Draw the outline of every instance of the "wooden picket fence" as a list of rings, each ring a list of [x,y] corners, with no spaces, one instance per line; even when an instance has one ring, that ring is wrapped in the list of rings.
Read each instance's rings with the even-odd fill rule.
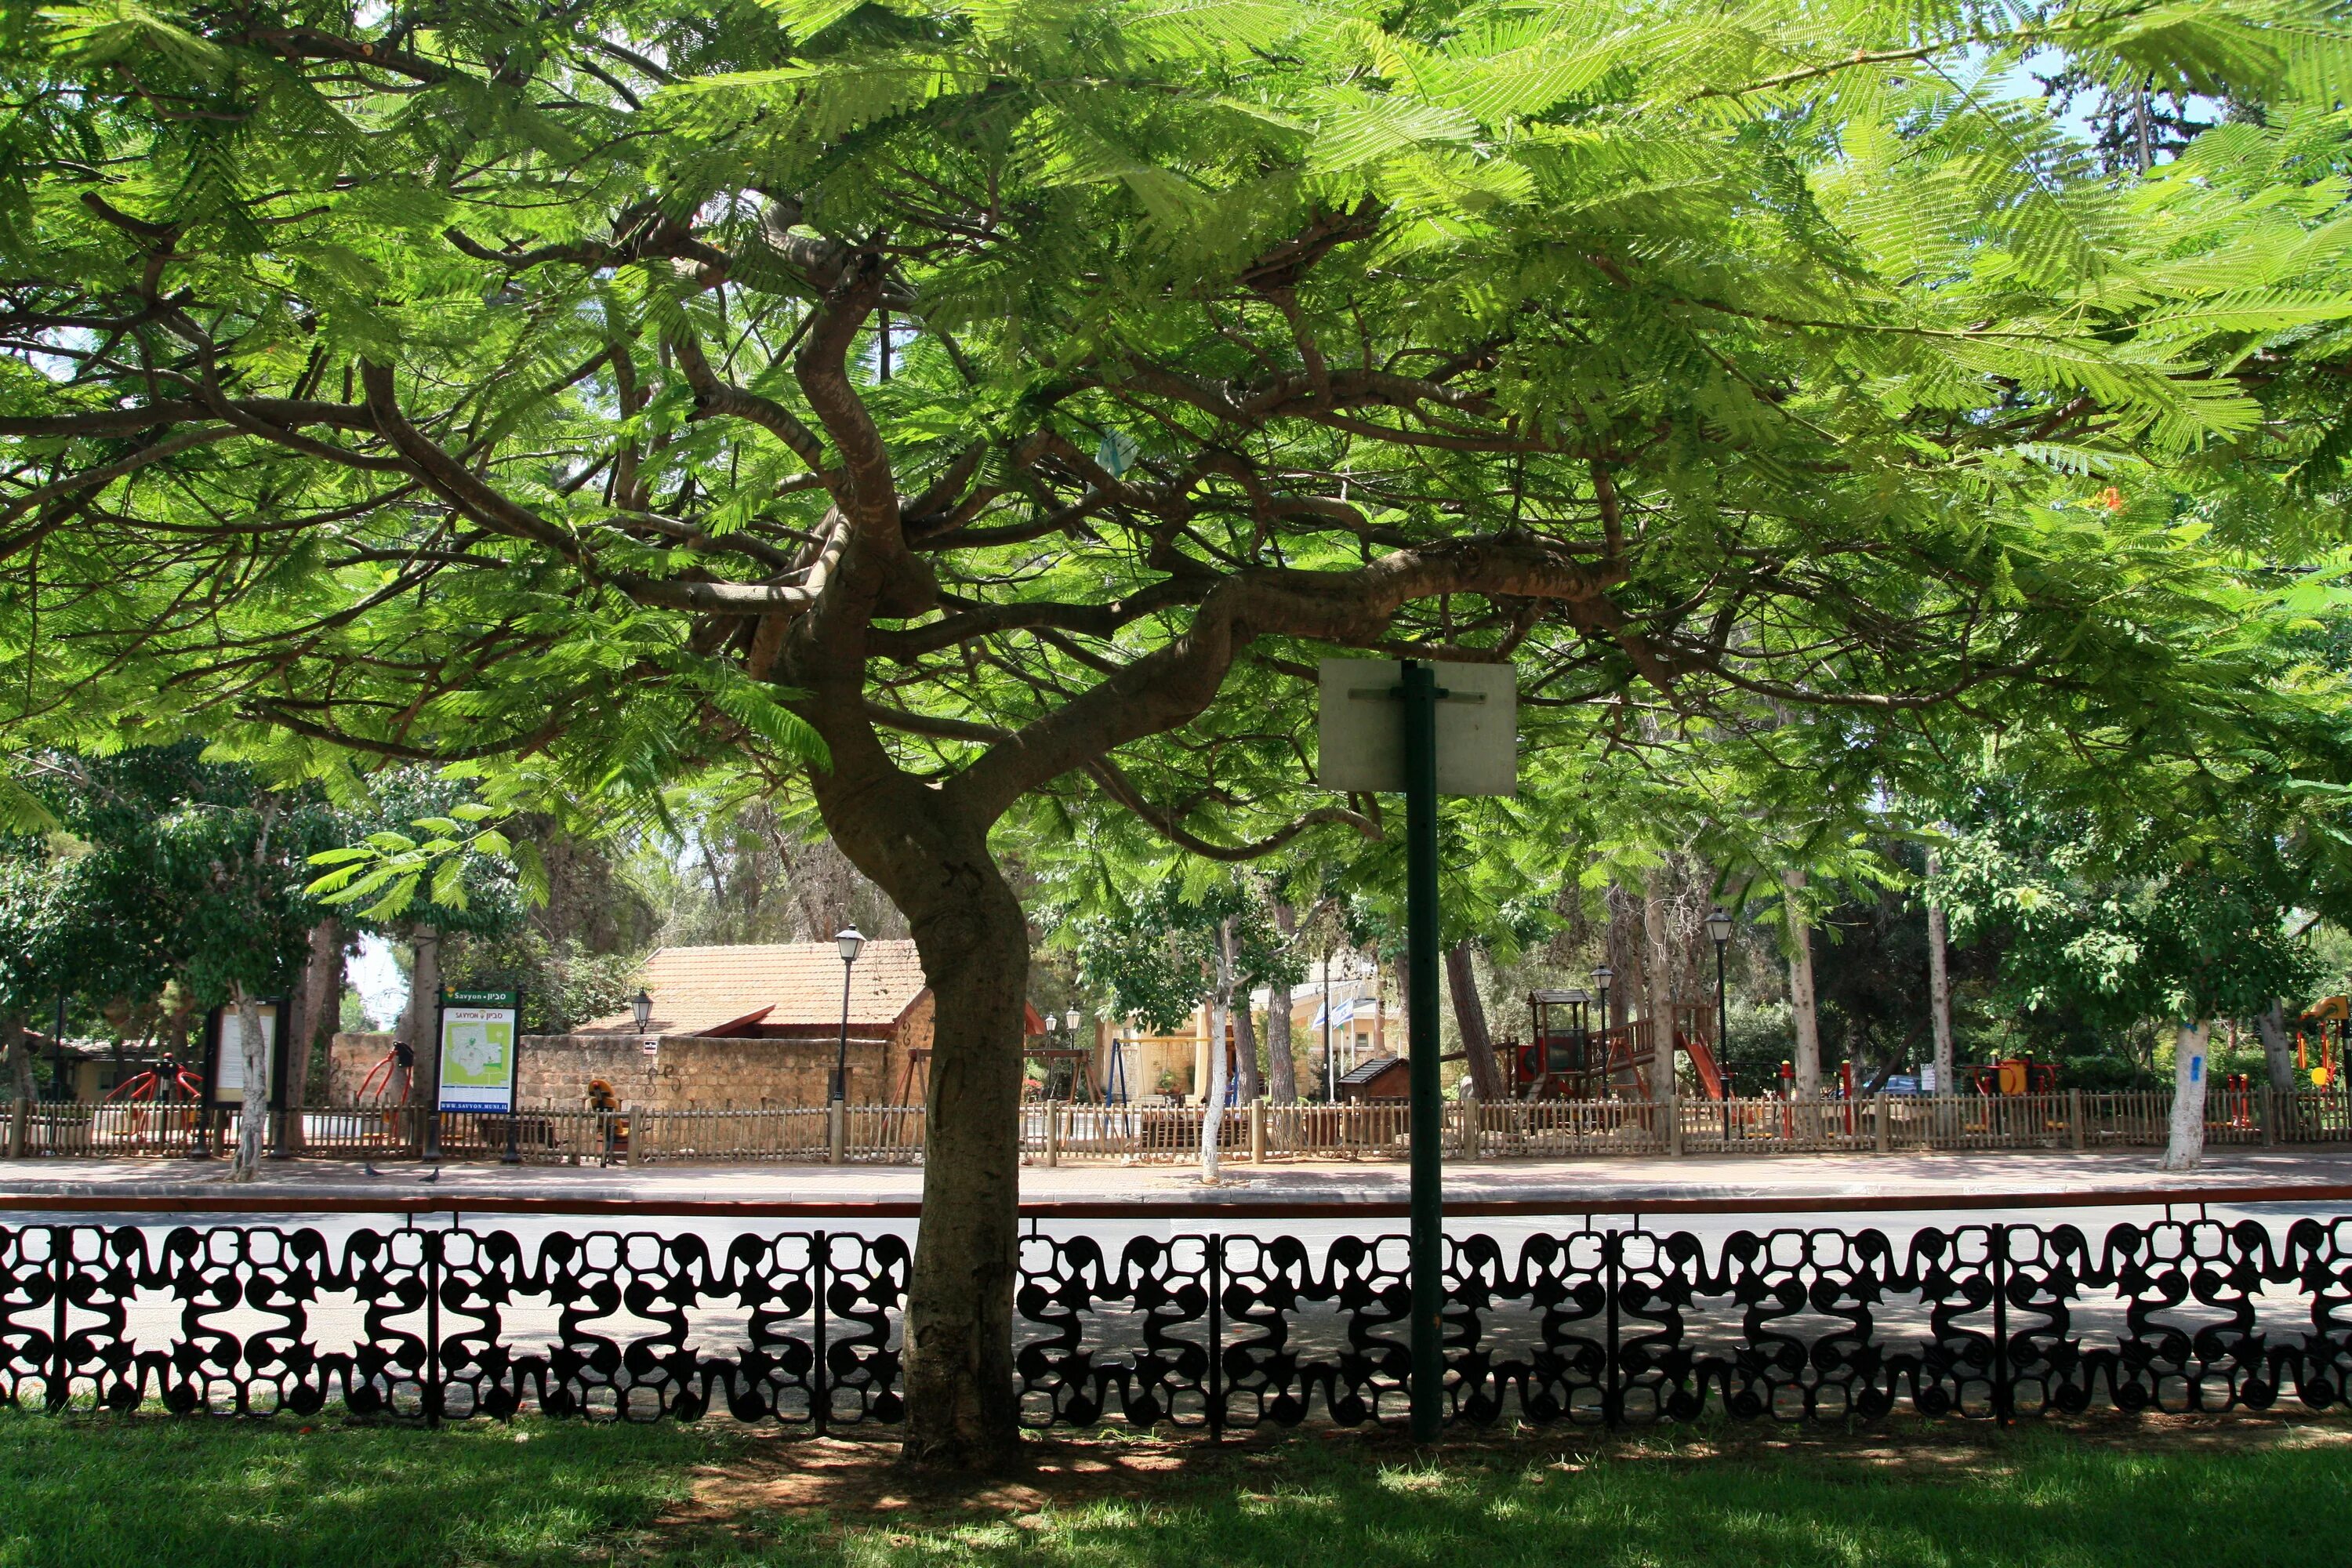
[[[1895,1097],[1797,1101],[1761,1098],[1655,1103],[1636,1100],[1445,1104],[1443,1136],[1449,1157],[1509,1159],[1601,1155],[1738,1154],[2161,1147],[2168,1140],[2171,1096],[2163,1090],[2128,1090],[2001,1097]],[[927,1120],[923,1107],[855,1105],[836,1115],[831,1107],[606,1112],[529,1107],[513,1116],[446,1112],[435,1121],[420,1108],[330,1107],[272,1114],[271,1149],[322,1158],[427,1158],[449,1161],[575,1164],[919,1162]],[[236,1109],[37,1102],[0,1107],[0,1151],[26,1157],[127,1158],[226,1153],[238,1136]],[[1197,1159],[1208,1110],[1198,1105],[1024,1104],[1019,1114],[1023,1154],[1040,1163],[1184,1163]],[[1402,1101],[1227,1107],[1217,1130],[1223,1158],[1247,1162],[1402,1160],[1407,1152],[1410,1114]],[[2352,1095],[2221,1088],[2208,1099],[2206,1142],[2214,1147],[2352,1142]]]

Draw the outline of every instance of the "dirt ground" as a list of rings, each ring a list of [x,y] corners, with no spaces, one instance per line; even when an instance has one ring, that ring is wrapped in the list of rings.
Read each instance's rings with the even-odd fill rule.
[[[1366,1463],[1393,1466],[1424,1462],[1515,1470],[1543,1467],[1570,1472],[1599,1464],[1662,1463],[1700,1471],[1709,1465],[1791,1458],[1914,1477],[1979,1475],[2016,1463],[2020,1436],[2048,1430],[2090,1444],[2148,1450],[2292,1446],[2352,1448],[2352,1419],[2337,1415],[2142,1414],[2032,1422],[2005,1429],[1983,1422],[1897,1422],[1870,1429],[1840,1430],[1729,1423],[1621,1435],[1555,1430],[1451,1438],[1440,1448],[1416,1447],[1400,1432],[1317,1428],[1224,1439],[1121,1435],[1034,1437],[1022,1445],[1025,1468],[1003,1479],[958,1481],[914,1477],[898,1468],[894,1441],[753,1436],[730,1461],[699,1468],[691,1497],[661,1521],[667,1529],[709,1530],[761,1515],[814,1512],[875,1524],[895,1517],[918,1524],[982,1516],[1014,1518],[1147,1490],[1162,1501],[1274,1476],[1307,1445]]]

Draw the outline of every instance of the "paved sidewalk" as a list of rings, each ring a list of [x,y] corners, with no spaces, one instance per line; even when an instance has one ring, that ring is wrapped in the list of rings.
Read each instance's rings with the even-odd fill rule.
[[[2160,1172],[2156,1151],[1858,1154],[1758,1158],[1638,1158],[1452,1163],[1445,1171],[1448,1200],[1556,1203],[1563,1211],[1608,1211],[1612,1205],[1675,1199],[1818,1202],[1949,1197],[1961,1207],[2157,1190],[2352,1186],[2352,1150],[2232,1150],[2209,1156],[2199,1171],[2185,1175]],[[433,1184],[415,1162],[386,1162],[373,1178],[350,1160],[271,1162],[255,1184],[231,1186],[220,1160],[0,1160],[0,1201],[119,1196],[148,1199],[250,1197],[497,1198],[660,1202],[776,1201],[861,1204],[919,1200],[922,1171],[913,1166],[750,1165],[612,1167],[445,1165]],[[1409,1173],[1403,1163],[1250,1163],[1227,1162],[1219,1186],[1203,1186],[1192,1166],[1030,1165],[1021,1173],[1024,1201],[1394,1203],[1407,1196]]]

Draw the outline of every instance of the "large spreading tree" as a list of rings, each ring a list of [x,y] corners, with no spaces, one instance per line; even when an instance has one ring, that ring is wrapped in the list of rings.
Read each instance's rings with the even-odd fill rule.
[[[2305,438],[2263,422],[2252,379],[2335,354],[2337,191],[2318,168],[2291,202],[2113,180],[2003,86],[2025,48],[2093,78],[2230,93],[2292,130],[2297,95],[2340,96],[2335,11],[2301,0],[2232,5],[1511,4],[1134,0],[334,4],[12,8],[0,38],[0,671],[12,738],[87,743],[195,731],[300,770],[354,754],[515,768],[575,791],[631,793],[718,768],[808,791],[835,840],[906,912],[939,1001],[925,1206],[905,1331],[911,1458],[978,1465],[1009,1455],[1024,924],[990,835],[1035,809],[1116,806],[1195,853],[1237,858],[1308,836],[1377,836],[1377,803],[1309,799],[1312,662],[1335,648],[1517,661],[1530,738],[1612,705],[1625,745],[1667,732],[1661,714],[1835,709],[1855,733],[2016,710],[2110,723],[2174,679],[2215,629],[2191,588],[2229,563],[2155,523],[2050,510],[2102,472]]]

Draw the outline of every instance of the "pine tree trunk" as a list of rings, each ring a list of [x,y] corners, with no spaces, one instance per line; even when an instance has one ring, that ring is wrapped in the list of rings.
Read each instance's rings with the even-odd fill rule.
[[[1609,962],[1614,972],[1615,981],[1609,993],[1602,1026],[1607,1029],[1622,1028],[1630,1022],[1641,979],[1640,943],[1631,939],[1633,899],[1622,887],[1612,883],[1604,897],[1604,905],[1609,916],[1605,939]]]
[[[1264,1098],[1265,1090],[1258,1061],[1257,1041],[1251,995],[1245,989],[1237,993],[1238,1006],[1233,1009],[1234,1045],[1234,1063],[1238,1085],[1238,1100],[1244,1105]]]
[[[2291,1093],[2295,1089],[2293,1042],[2287,1026],[2282,1001],[2274,999],[2267,1009],[2256,1016],[2255,1023],[2263,1047],[2268,1081],[2272,1089],[2282,1093]]]
[[[414,1056],[407,1102],[422,1108],[428,1118],[437,1111],[439,1085],[438,997],[442,983],[439,957],[440,933],[436,928],[419,924],[410,932],[413,952],[411,999],[404,1023],[406,1041]]]
[[[339,1017],[343,989],[342,925],[338,916],[327,915],[311,929],[296,1021],[286,1052],[287,1078],[282,1099],[289,1110],[282,1142],[287,1154],[299,1154],[305,1149],[304,1109],[309,1100],[311,1061],[323,1029],[331,1033]]]
[[[1643,1012],[1648,1019],[1653,1054],[1646,1092],[1654,1103],[1664,1104],[1672,1098],[1675,1084],[1675,1055],[1674,1028],[1675,1001],[1672,987],[1673,966],[1664,900],[1665,867],[1654,868],[1644,888],[1642,908],[1643,936]]]
[[[1267,1027],[1268,1090],[1272,1102],[1286,1105],[1295,1103],[1298,1098],[1292,1022],[1292,989],[1286,983],[1270,986]],[[1276,926],[1287,943],[1297,933],[1296,913],[1286,901],[1276,900],[1272,906]]]
[[[2210,1026],[2208,1022],[2177,1024],[2175,1086],[2168,1146],[2161,1168],[2168,1172],[2192,1172],[2200,1162],[2205,1132],[2206,1074],[2205,1066]]]
[[[1786,906],[1790,945],[1790,991],[1795,1039],[1793,1063],[1795,1095],[1801,1100],[1811,1100],[1820,1099],[1822,1068],[1818,1016],[1810,941],[1810,925],[1796,899],[1806,886],[1806,873],[1800,869],[1785,873],[1783,882],[1790,896]]]
[[[1447,980],[1467,1061],[1474,1093],[1482,1103],[1496,1104],[1507,1098],[1496,1063],[1482,1000],[1475,984],[1473,944],[1465,939],[1448,951],[1446,957]]]
[[[1933,1061],[1937,1094],[1951,1094],[1956,1068],[1948,952],[1948,919],[1944,909],[1931,897],[1927,910]],[[1940,873],[1939,855],[1931,849],[1927,856],[1927,873],[1931,881]]]

